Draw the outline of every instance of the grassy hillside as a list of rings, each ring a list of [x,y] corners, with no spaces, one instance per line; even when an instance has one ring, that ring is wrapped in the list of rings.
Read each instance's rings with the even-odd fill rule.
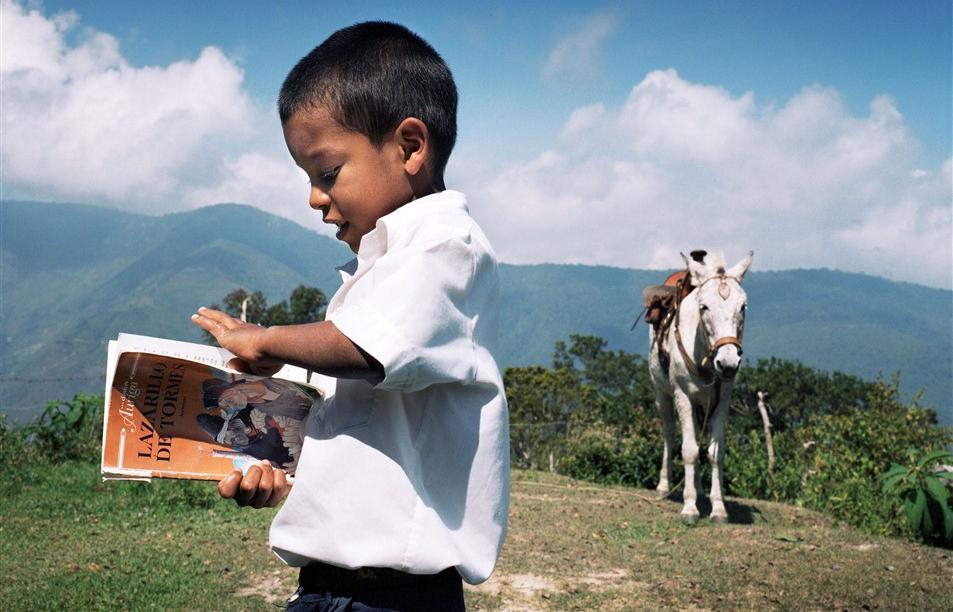
[[[732,523],[719,527],[704,520],[693,529],[681,525],[677,501],[651,502],[647,490],[586,485],[546,474],[518,471],[514,474],[509,534],[497,570],[486,584],[466,590],[470,610],[671,609],[843,609],[942,610],[953,598],[953,562],[950,551],[869,536],[802,509],[761,501],[730,499],[728,508]],[[0,587],[5,611],[45,608],[270,610],[294,589],[295,572],[281,565],[265,548],[267,526],[275,511],[243,509],[216,499],[214,484],[159,481],[151,483],[101,482],[95,464],[71,463],[14,469],[0,463]]]
[[[80,391],[101,392],[106,341],[122,331],[199,341],[200,335],[187,319],[196,306],[216,302],[236,286],[262,290],[272,301],[284,298],[299,284],[317,286],[330,295],[340,283],[334,267],[352,257],[344,245],[246,205],[220,205],[157,218],[89,206],[4,201],[0,210],[0,271],[3,279],[0,300],[0,410],[23,422],[48,399],[67,398]],[[744,352],[747,359],[769,356],[797,359],[811,366],[869,377],[901,371],[904,392],[926,389],[925,402],[939,409],[943,422],[953,424],[953,295],[949,292],[862,275],[826,270],[758,272],[758,257],[745,283],[750,305]],[[640,308],[641,287],[661,281],[665,272],[592,266],[547,264],[529,266],[501,265],[501,365],[550,364],[554,343],[575,332],[605,336],[611,347],[644,354],[647,344],[645,324],[630,333],[629,328]]]

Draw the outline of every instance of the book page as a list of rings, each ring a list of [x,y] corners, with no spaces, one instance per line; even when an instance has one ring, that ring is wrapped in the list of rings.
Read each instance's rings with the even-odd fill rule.
[[[228,362],[236,356],[224,348],[208,345],[124,333],[120,333],[117,342],[119,352],[141,352],[175,357],[206,364],[219,369],[235,371],[228,367]],[[272,377],[303,383],[309,383],[309,375],[307,369],[287,364]]]

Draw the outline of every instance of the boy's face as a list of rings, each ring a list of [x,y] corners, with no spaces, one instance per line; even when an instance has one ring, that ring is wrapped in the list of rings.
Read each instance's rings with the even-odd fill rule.
[[[362,237],[374,228],[378,219],[414,199],[414,193],[405,171],[404,149],[398,144],[394,135],[385,140],[380,147],[374,145],[366,136],[342,127],[322,106],[312,110],[299,112],[291,116],[283,126],[285,141],[294,160],[307,174],[311,185],[309,203],[312,208],[321,211],[324,222],[338,225],[336,237],[346,243],[356,254]]]

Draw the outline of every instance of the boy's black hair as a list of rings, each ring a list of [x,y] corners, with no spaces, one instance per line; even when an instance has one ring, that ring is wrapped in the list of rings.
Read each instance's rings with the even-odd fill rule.
[[[279,114],[283,125],[295,113],[323,105],[338,123],[367,137],[378,146],[403,119],[416,117],[426,123],[433,148],[432,167],[435,177],[442,182],[443,172],[456,138],[457,91],[449,68],[440,56],[427,42],[401,25],[387,22],[363,22],[337,31],[298,62],[285,79],[278,100]]]

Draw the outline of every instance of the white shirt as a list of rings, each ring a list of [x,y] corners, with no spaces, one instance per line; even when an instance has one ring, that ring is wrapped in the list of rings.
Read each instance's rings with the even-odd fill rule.
[[[490,576],[505,537],[509,491],[508,417],[502,378],[491,352],[496,344],[498,277],[496,258],[484,234],[469,215],[464,195],[446,190],[409,203],[377,221],[376,228],[362,238],[357,259],[342,268],[343,283],[329,303],[326,316],[341,332],[384,365],[385,379],[375,386],[364,381],[319,377],[327,399],[310,414],[293,489],[271,526],[270,543],[276,555],[290,565],[300,566],[316,560],[342,567],[389,567],[416,574],[431,574],[454,566],[468,583],[478,584]]]

